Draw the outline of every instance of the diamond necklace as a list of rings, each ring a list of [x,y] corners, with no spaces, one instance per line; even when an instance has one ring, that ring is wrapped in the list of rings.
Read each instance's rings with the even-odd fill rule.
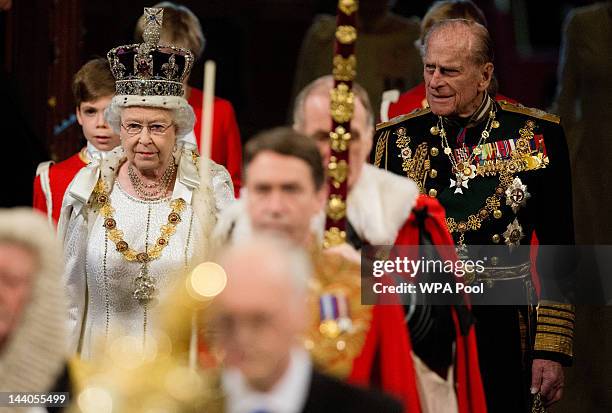
[[[138,175],[132,165],[128,165],[128,175],[130,182],[136,193],[141,199],[149,201],[159,200],[165,196],[176,170],[176,165],[172,161],[162,176],[151,184],[145,184]]]

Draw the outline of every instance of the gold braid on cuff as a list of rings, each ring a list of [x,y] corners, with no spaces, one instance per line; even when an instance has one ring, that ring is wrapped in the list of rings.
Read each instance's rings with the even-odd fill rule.
[[[534,351],[545,351],[559,353],[569,357],[573,357],[573,341],[575,318],[574,306],[570,304],[564,304],[547,301],[541,301],[537,309],[537,328]]]

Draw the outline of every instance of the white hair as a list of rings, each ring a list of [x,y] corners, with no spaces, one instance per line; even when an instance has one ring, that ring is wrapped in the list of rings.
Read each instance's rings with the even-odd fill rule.
[[[310,258],[304,249],[296,246],[290,239],[268,233],[258,233],[244,239],[239,240],[222,252],[222,262],[226,260],[236,259],[242,256],[250,257],[255,255],[263,260],[274,260],[275,265],[280,265],[283,274],[290,276],[292,289],[296,297],[303,297],[307,295],[310,277],[313,271]]]
[[[177,127],[177,140],[180,140],[192,131],[195,123],[195,114],[192,108],[183,97],[163,96],[115,96],[108,107],[105,111],[105,117],[108,123],[115,133],[119,134],[121,125],[121,114],[123,109],[127,107],[148,107],[169,110],[174,123]]]

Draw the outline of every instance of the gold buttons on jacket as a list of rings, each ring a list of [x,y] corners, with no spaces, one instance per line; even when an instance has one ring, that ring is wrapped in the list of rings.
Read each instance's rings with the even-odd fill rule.
[[[499,219],[502,217],[502,213],[501,210],[495,210],[493,214],[494,216],[494,218]]]
[[[500,242],[501,238],[499,234],[494,234],[492,237],[492,241],[496,244],[498,244]]]
[[[430,151],[431,156],[435,157],[438,156],[439,152],[439,149],[436,147],[432,147]]]
[[[437,170],[433,169],[432,169],[429,174],[430,178],[432,178],[432,179],[437,177]]]
[[[433,189],[430,189],[428,193],[430,197],[436,197],[437,195],[437,190],[432,188]]]

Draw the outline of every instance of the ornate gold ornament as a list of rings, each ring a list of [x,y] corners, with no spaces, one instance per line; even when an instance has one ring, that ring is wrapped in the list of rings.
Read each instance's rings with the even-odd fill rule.
[[[398,127],[395,132],[398,138],[396,140],[396,145],[400,152],[400,155],[402,159],[402,168],[406,173],[408,177],[415,181],[421,193],[425,193],[425,183],[429,172],[431,168],[431,163],[428,157],[428,146],[426,142],[423,142],[417,146],[413,153],[412,149],[410,148],[411,138],[406,135],[406,129],[403,127]]]
[[[327,216],[333,220],[338,221],[346,216],[346,203],[341,196],[337,195],[331,195],[328,201],[327,208],[326,207]]]
[[[348,45],[354,43],[357,38],[357,29],[353,26],[345,25],[341,25],[337,27],[335,34],[336,38],[341,44]]]
[[[334,131],[330,132],[331,148],[333,151],[340,152],[346,151],[348,147],[348,144],[351,138],[351,134],[342,126],[337,126]]]
[[[341,230],[337,227],[331,227],[330,229],[325,231],[323,245],[325,249],[343,244],[346,240],[346,232]]]
[[[338,161],[336,157],[332,156],[330,159],[328,166],[328,174],[332,181],[332,185],[336,188],[340,188],[341,184],[345,182],[347,178],[348,174],[348,163],[344,160]]]
[[[354,53],[347,58],[345,58],[341,55],[334,56],[333,61],[333,75],[334,79],[344,81],[351,81],[355,79],[356,73],[356,59]]]
[[[340,0],[339,3],[339,9],[345,14],[349,16],[351,15],[358,10],[358,1],[356,0]]]
[[[347,84],[341,83],[330,91],[331,101],[330,108],[333,119],[338,123],[344,123],[349,121],[352,117],[354,109],[354,95]]]

